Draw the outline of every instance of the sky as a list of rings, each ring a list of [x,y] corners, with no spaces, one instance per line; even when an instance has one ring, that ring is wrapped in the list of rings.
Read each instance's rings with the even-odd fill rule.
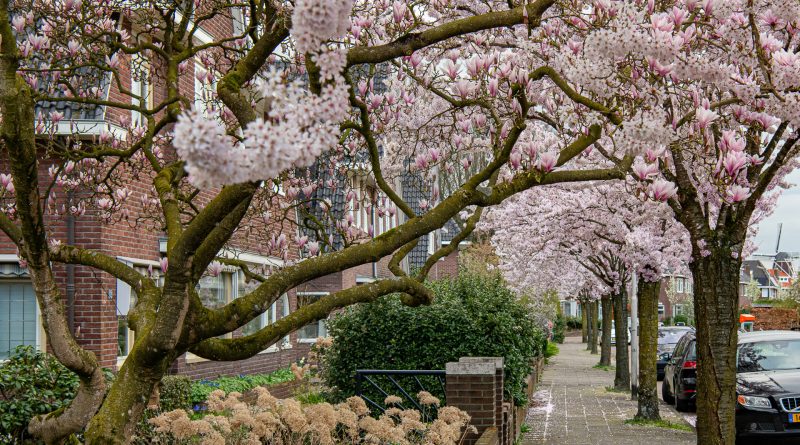
[[[779,223],[783,223],[780,244],[780,250],[790,252],[800,252],[800,169],[787,176],[787,181],[795,185],[791,188],[785,190],[779,199],[774,213],[759,224],[759,231],[754,241],[758,246],[757,253],[774,253]]]

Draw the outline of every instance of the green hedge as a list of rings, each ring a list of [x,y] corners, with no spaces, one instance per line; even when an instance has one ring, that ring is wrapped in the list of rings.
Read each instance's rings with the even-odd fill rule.
[[[531,373],[531,361],[542,354],[547,342],[528,307],[520,303],[499,277],[461,276],[456,279],[428,283],[436,296],[432,305],[413,308],[401,304],[398,297],[386,297],[375,302],[351,307],[329,320],[328,330],[334,341],[332,346],[323,354],[322,376],[334,390],[334,397],[343,398],[355,394],[354,370],[359,369],[444,369],[446,363],[467,356],[501,356],[505,358],[505,399],[512,399],[519,405],[525,403],[525,378]]]

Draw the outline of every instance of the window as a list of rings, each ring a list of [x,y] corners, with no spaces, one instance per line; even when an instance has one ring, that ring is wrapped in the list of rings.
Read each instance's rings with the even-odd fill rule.
[[[685,315],[684,314],[684,306],[681,304],[675,304],[673,307],[673,316]]]
[[[151,108],[153,99],[150,77],[150,68],[149,61],[141,54],[135,54],[131,59],[131,104],[135,106]],[[131,123],[135,126],[144,126],[145,120],[139,111],[131,110]]]
[[[216,276],[206,275],[201,278],[198,283],[196,288],[200,299],[204,306],[208,308],[215,309],[222,307],[231,299],[231,273],[221,273]]]
[[[778,278],[781,283],[785,283],[789,282],[789,278],[784,276],[782,276]]]
[[[298,339],[303,342],[315,341],[319,337],[326,337],[327,333],[324,320],[318,320],[320,321],[309,323],[298,331]],[[297,292],[298,309],[318,301],[322,297],[327,296],[329,292]]]
[[[692,294],[693,292],[693,285],[692,281],[687,279],[686,282],[685,289],[686,287],[686,293],[688,294]]]
[[[17,346],[28,345],[39,347],[39,314],[37,301],[32,286],[29,282],[4,282],[0,284],[0,360],[6,360]]]
[[[681,293],[685,292],[684,291],[684,278],[683,278],[677,277],[679,278],[675,278],[676,290],[676,292]]]
[[[428,235],[427,251],[428,255],[432,255],[436,252],[435,245],[435,236],[434,232],[430,232]]]
[[[117,361],[118,367],[121,366],[125,359],[129,354],[133,346],[135,333],[129,328],[127,316],[130,309],[135,306],[137,296],[135,292],[128,284],[121,280],[117,280],[116,301],[117,310],[118,338]],[[141,263],[133,264],[129,261],[121,260],[133,266],[136,271],[145,276],[151,277],[159,287],[163,285],[163,277],[161,277],[157,263],[148,261],[141,260]]]
[[[195,109],[203,116],[208,117],[209,110],[214,111],[214,96],[217,86],[217,76],[213,75],[212,81],[201,81],[200,78],[205,78],[209,71],[204,68],[200,57],[195,57],[194,62],[195,75],[194,77]]]
[[[658,305],[658,315],[664,315],[665,313],[665,306],[663,303],[659,302]]]
[[[288,295],[285,294],[271,305],[269,309],[242,327],[242,336],[250,335],[254,334],[265,327],[288,315],[289,307]],[[238,288],[240,297],[248,294],[261,284],[253,280],[248,283],[245,279],[245,275],[241,270],[238,274],[239,280]],[[274,345],[269,347],[266,351],[271,352],[277,349]],[[290,342],[287,336],[284,340],[284,346]]]

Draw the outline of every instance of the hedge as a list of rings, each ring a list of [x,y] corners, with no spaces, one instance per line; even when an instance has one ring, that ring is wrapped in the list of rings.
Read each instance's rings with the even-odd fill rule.
[[[502,356],[505,360],[505,397],[519,405],[526,403],[525,380],[532,370],[531,364],[534,358],[542,355],[547,341],[527,305],[520,303],[498,276],[461,276],[455,279],[428,283],[436,296],[432,305],[413,308],[401,304],[398,296],[387,297],[371,303],[352,306],[328,321],[328,329],[334,344],[323,353],[322,377],[332,389],[335,397],[341,399],[355,394],[354,373],[356,369],[444,369],[446,363],[468,356]]]

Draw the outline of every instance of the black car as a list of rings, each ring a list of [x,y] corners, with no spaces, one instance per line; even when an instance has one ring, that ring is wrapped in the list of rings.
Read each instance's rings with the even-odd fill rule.
[[[739,333],[737,360],[737,392],[736,419],[737,437],[800,437],[800,332],[792,331],[763,331]]]
[[[696,339],[694,331],[690,330],[684,334],[678,342],[671,356],[665,365],[662,386],[662,397],[665,402],[673,404],[678,411],[686,411],[695,402],[696,392]]]
[[[667,327],[658,327],[657,364],[657,379],[662,380],[664,376],[664,368],[671,357],[672,353],[680,339],[688,332],[694,332],[693,328],[686,326],[671,326]]]

